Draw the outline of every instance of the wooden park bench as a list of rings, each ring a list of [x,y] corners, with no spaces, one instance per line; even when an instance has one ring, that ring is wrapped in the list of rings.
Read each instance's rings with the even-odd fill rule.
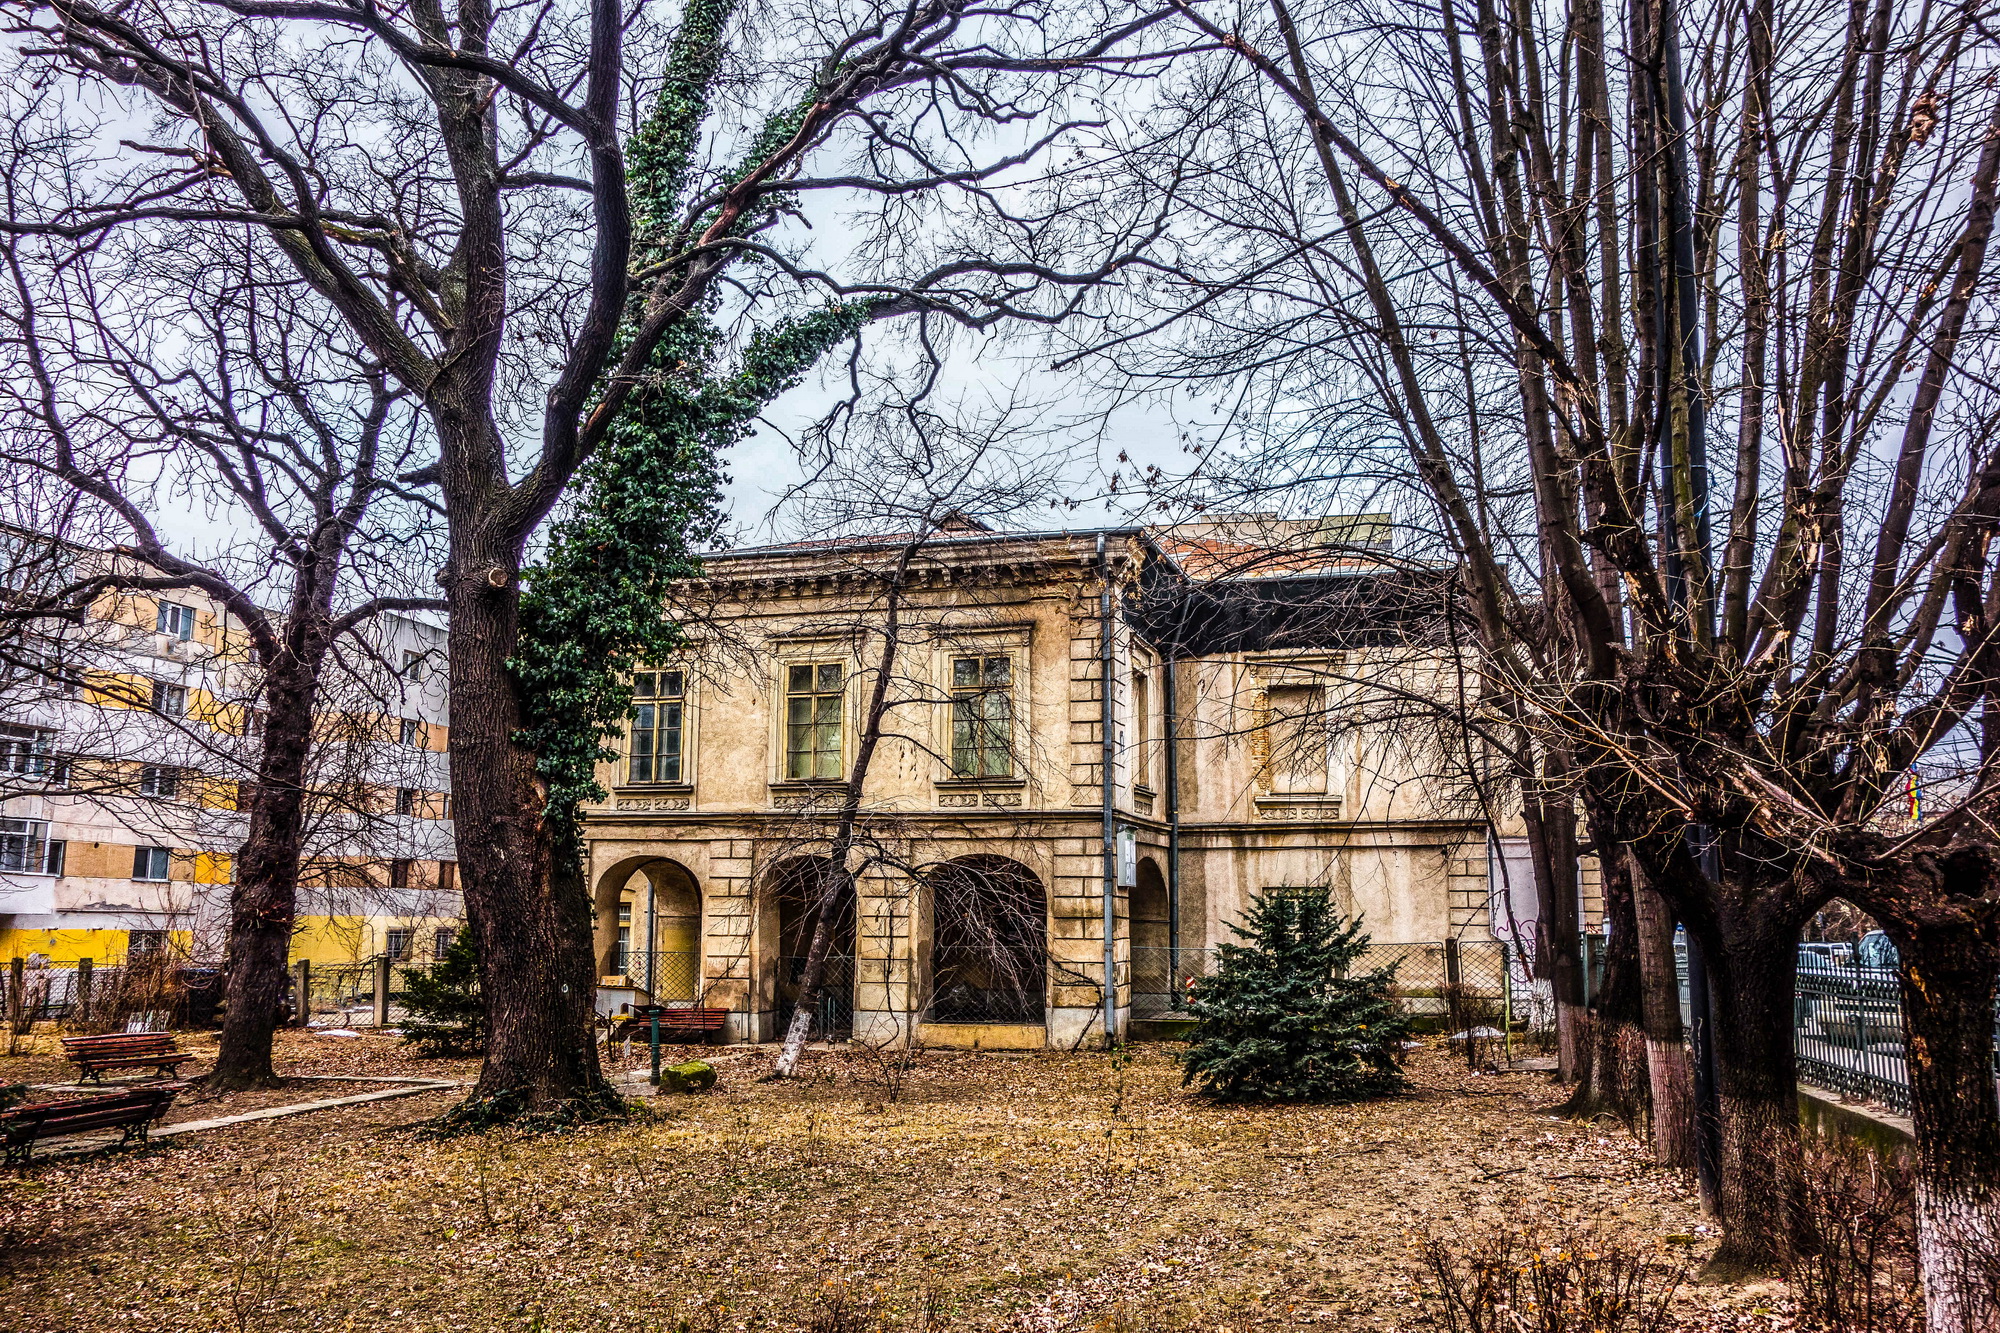
[[[65,1057],[80,1070],[86,1078],[100,1082],[103,1070],[119,1068],[151,1068],[164,1071],[165,1077],[172,1077],[180,1064],[196,1058],[177,1049],[171,1035],[164,1033],[115,1033],[93,1036],[63,1038]]]
[[[123,1091],[61,1101],[22,1105],[0,1112],[0,1145],[4,1145],[6,1166],[27,1165],[37,1140],[113,1128],[124,1130],[120,1143],[147,1142],[151,1124],[165,1115],[183,1085],[157,1083],[131,1087]]]
[[[730,1010],[723,1008],[686,1007],[668,1007],[659,1015],[659,1029],[662,1041],[703,1036],[722,1031]],[[641,1040],[650,1039],[651,1019],[643,1014],[634,1014],[621,1019],[614,1039],[627,1038]]]

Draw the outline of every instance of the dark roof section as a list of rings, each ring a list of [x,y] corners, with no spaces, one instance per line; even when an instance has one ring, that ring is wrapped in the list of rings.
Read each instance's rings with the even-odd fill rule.
[[[1152,579],[1126,607],[1127,621],[1167,655],[1178,658],[1241,652],[1324,651],[1400,644],[1433,634],[1446,611],[1452,582],[1448,570],[1390,570],[1371,573],[1199,581],[1166,578]]]

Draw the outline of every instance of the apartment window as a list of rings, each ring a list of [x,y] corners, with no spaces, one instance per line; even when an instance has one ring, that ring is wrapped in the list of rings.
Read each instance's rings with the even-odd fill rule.
[[[168,848],[155,846],[139,846],[134,848],[132,879],[144,881],[165,881],[169,879],[170,852]]]
[[[632,783],[677,783],[683,781],[684,674],[680,671],[640,672],[633,675],[633,716],[630,732],[628,781]]]
[[[61,875],[65,843],[48,839],[49,823],[37,820],[0,818],[0,872],[13,873]]]
[[[150,710],[164,716],[177,718],[185,717],[187,710],[187,689],[183,686],[158,680],[152,680],[149,704]]]
[[[631,959],[631,951],[632,905],[628,902],[622,902],[619,908],[616,947],[612,970],[614,974],[622,975],[628,972]]]
[[[1011,746],[1013,727],[1011,659],[1006,656],[955,657],[952,662],[952,764],[956,777],[1006,777],[1013,773]]]
[[[168,932],[164,930],[129,930],[128,935],[128,956],[142,956],[160,953],[166,949],[168,940]]]
[[[160,602],[157,611],[157,632],[184,641],[191,640],[195,624],[195,613],[192,608],[169,602]]]
[[[390,929],[385,932],[386,952],[391,960],[402,960],[408,956],[413,942],[414,931],[410,929]]]
[[[786,776],[791,779],[838,779],[843,775],[842,732],[845,685],[844,667],[838,663],[790,664],[786,675]]]
[[[42,778],[55,776],[57,767],[53,754],[54,732],[42,729],[18,727],[0,727],[0,772],[19,776]]]
[[[1150,717],[1150,678],[1146,672],[1134,672],[1132,678],[1132,742],[1129,761],[1134,786],[1149,788],[1153,786],[1152,778]]]
[[[410,888],[413,861],[405,858],[394,858],[389,863],[389,887],[400,889]]]
[[[417,798],[417,793],[415,789],[405,788],[398,788],[396,793],[395,814],[402,816],[412,816],[416,814]]]
[[[423,748],[425,741],[423,723],[415,719],[405,718],[400,720],[399,743],[406,748]]]
[[[180,772],[177,768],[152,765],[144,765],[141,770],[139,789],[141,795],[166,799],[177,797],[180,789]]]
[[[440,891],[447,892],[456,892],[456,867],[454,862],[446,861],[439,861],[438,866],[437,886]]]
[[[447,956],[455,940],[457,932],[450,928],[440,928],[435,931],[433,946],[433,961],[443,961]]]
[[[400,673],[403,679],[414,682],[423,680],[425,673],[426,654],[420,650],[406,649],[402,651]]]

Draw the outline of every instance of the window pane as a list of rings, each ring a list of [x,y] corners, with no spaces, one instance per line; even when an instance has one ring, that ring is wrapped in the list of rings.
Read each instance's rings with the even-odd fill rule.
[[[649,698],[655,696],[657,683],[656,673],[636,673],[633,678],[633,693],[635,698]]]
[[[975,687],[978,683],[980,664],[978,659],[970,658],[958,658],[953,660],[953,687],[962,689]]]
[[[843,688],[842,669],[839,664],[822,664],[817,669],[817,690],[822,693],[838,691]]]
[[[659,697],[680,698],[684,693],[684,673],[677,671],[659,673],[658,684]]]
[[[681,780],[682,754],[682,709],[680,704],[661,705],[659,717],[659,729],[656,735],[656,781],[677,782]]]
[[[788,685],[788,693],[811,693],[814,676],[814,668],[808,665],[800,665],[789,668]]]
[[[972,696],[959,696],[952,701],[952,767],[959,776],[973,776],[978,772],[977,731]]]
[[[1011,683],[1011,658],[1003,657],[986,658],[984,684],[991,686],[1005,686]]]

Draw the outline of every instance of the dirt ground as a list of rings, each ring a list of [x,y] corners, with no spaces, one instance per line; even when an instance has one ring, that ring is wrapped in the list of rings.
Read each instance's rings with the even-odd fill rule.
[[[1183,1093],[1169,1048],[1140,1048],[1130,1056],[925,1053],[902,1086],[867,1056],[814,1051],[799,1082],[760,1084],[774,1053],[749,1047],[710,1052],[721,1077],[710,1095],[658,1099],[633,1123],[558,1136],[424,1140],[414,1127],[452,1102],[445,1092],[215,1130],[0,1176],[0,1330],[538,1330],[542,1333],[723,1333],[734,1328],[863,1333],[884,1327],[1023,1330],[1291,1327],[1413,1331],[1441,1327],[1423,1298],[1415,1242],[1429,1230],[1465,1241],[1496,1228],[1577,1224],[1697,1264],[1711,1244],[1686,1185],[1654,1167],[1619,1126],[1564,1123],[1537,1112],[1553,1096],[1542,1074],[1471,1075],[1440,1050],[1416,1053],[1409,1096],[1354,1107],[1217,1108]],[[472,1076],[473,1062],[411,1060],[388,1038],[340,1039],[285,1033],[278,1060],[282,1072]],[[1679,1298],[1682,1328],[1784,1329],[1782,1287],[1689,1287]],[[33,1077],[30,1060],[0,1060],[0,1082]],[[307,1084],[307,1100],[361,1085]]]

